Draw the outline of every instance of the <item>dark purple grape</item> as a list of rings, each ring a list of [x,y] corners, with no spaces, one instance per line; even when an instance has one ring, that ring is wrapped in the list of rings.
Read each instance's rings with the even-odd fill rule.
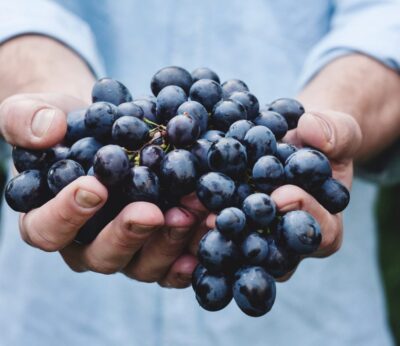
[[[198,163],[199,173],[202,174],[206,173],[210,170],[208,164],[208,152],[212,144],[213,143],[205,139],[199,139],[193,145],[190,150],[192,154],[196,157]]]
[[[221,87],[218,83],[213,80],[207,79],[200,79],[191,86],[190,91],[190,99],[198,102],[204,106],[208,112],[211,112],[214,107],[222,98],[222,91]]]
[[[53,163],[63,160],[68,159],[69,155],[70,148],[67,147],[62,145],[57,145],[53,147],[48,149],[47,150],[46,161],[49,166]]]
[[[97,179],[107,187],[111,187],[123,182],[125,178],[129,175],[129,159],[126,153],[120,146],[116,145],[106,145],[97,151],[94,160],[93,166],[95,175]]]
[[[177,148],[184,148],[189,146],[195,143],[198,138],[200,134],[200,128],[198,120],[187,113],[181,115],[177,115],[170,120],[167,125],[166,132],[168,142],[173,145]]]
[[[149,95],[140,95],[134,98],[133,102],[135,102],[139,100],[147,100],[155,103],[156,101],[156,96],[148,94]]]
[[[195,189],[197,176],[196,158],[188,151],[181,149],[177,149],[170,152],[166,155],[161,163],[160,178],[169,193],[176,196],[182,196],[191,192]]]
[[[201,139],[205,139],[213,143],[219,140],[220,139],[225,137],[225,133],[221,131],[215,130],[207,130],[201,137]]]
[[[254,125],[251,121],[247,120],[239,120],[230,125],[229,129],[225,135],[225,137],[231,137],[236,139],[242,143],[247,132],[250,128],[254,127]]]
[[[326,156],[317,150],[309,149],[300,149],[291,155],[287,160],[285,164],[285,174],[288,183],[300,186],[308,191],[324,183],[324,181],[332,176],[332,170],[329,161]]]
[[[276,112],[270,111],[264,109],[260,111],[259,115],[252,121],[257,125],[265,126],[269,128],[275,136],[277,140],[283,138],[286,134],[288,130],[288,126],[286,121],[284,117],[280,114]]]
[[[200,306],[206,310],[211,311],[218,311],[224,308],[229,304],[232,299],[232,285],[230,279],[224,275],[220,274],[211,274],[207,271],[198,278],[196,288],[195,287],[196,298]]]
[[[243,258],[243,262],[248,265],[264,266],[267,260],[269,252],[269,247],[268,240],[264,236],[257,232],[250,232],[246,237],[241,244],[241,251]]]
[[[132,101],[132,97],[127,87],[120,82],[116,80],[109,78],[104,78],[97,80],[92,90],[92,99],[93,103],[98,102],[107,102],[113,104],[117,106],[122,103]]]
[[[148,167],[157,174],[160,170],[160,166],[162,161],[165,156],[165,152],[164,151],[160,146],[156,145],[147,145],[141,150],[140,155],[140,165]]]
[[[294,145],[286,143],[279,143],[277,144],[277,148],[276,157],[282,162],[280,163],[285,164],[286,161],[289,156],[298,150]]]
[[[265,228],[269,226],[274,219],[276,214],[276,207],[274,201],[267,195],[263,193],[254,193],[246,198],[243,203],[242,209],[246,216],[249,223],[256,227]]]
[[[183,89],[188,96],[188,94],[191,86],[193,82],[190,73],[184,69],[180,67],[174,66],[168,66],[170,67],[165,67],[156,72],[151,81],[151,90],[156,97],[162,89],[168,86],[177,86]]]
[[[148,120],[154,123],[158,123],[158,121],[156,111],[156,101],[152,101],[147,99],[139,99],[132,102],[141,108],[143,112],[143,118]]]
[[[312,189],[311,193],[317,200],[320,204],[332,214],[340,213],[346,208],[350,200],[350,194],[347,188],[337,180],[333,178],[328,178],[323,184]]]
[[[296,100],[288,98],[281,98],[276,100],[275,100],[268,105],[268,110],[276,112],[282,115],[286,119],[288,126],[289,130],[297,127],[298,122],[301,115],[305,112],[304,108],[301,103]]]
[[[28,170],[40,170],[46,167],[47,152],[42,150],[35,150],[27,149],[19,147],[13,147],[12,153],[12,157],[13,161],[15,167],[18,172],[22,172]]]
[[[285,179],[285,174],[284,169],[280,161],[274,156],[270,155],[260,157],[254,165],[252,171],[252,175],[253,181],[259,191],[269,194],[284,183]]]
[[[223,138],[212,144],[208,152],[208,165],[210,170],[223,173],[233,178],[240,178],[245,174],[247,166],[247,156],[246,149],[240,142],[233,138]]]
[[[123,186],[123,190],[129,202],[144,201],[153,203],[157,203],[159,199],[160,195],[160,187],[159,180],[156,174],[151,170],[147,167],[141,166],[131,167],[130,173],[128,177]]]
[[[279,278],[294,270],[298,264],[300,260],[299,255],[287,251],[287,249],[282,245],[277,243],[277,241],[271,238],[268,240],[269,246],[268,255],[267,260],[264,266],[268,273],[275,278]]]
[[[159,93],[157,97],[156,110],[157,118],[161,120],[165,124],[177,114],[177,111],[180,105],[187,101],[187,97],[184,90],[178,86],[173,85],[169,85],[162,89]]]
[[[130,150],[137,150],[145,144],[149,138],[149,132],[150,130],[146,123],[138,118],[131,116],[124,116],[117,119],[114,123],[112,127],[112,138],[115,143]]]
[[[86,137],[90,136],[90,132],[87,128],[85,124],[85,119],[86,109],[81,109],[72,111],[67,114],[67,130],[65,135],[64,140],[68,145],[72,144],[78,140]]]
[[[248,92],[249,90],[248,86],[242,81],[237,79],[231,79],[226,81],[221,85],[223,92],[223,97],[224,99],[228,99],[234,92]]]
[[[230,273],[236,270],[239,260],[239,250],[236,244],[230,239],[221,234],[218,230],[214,229],[205,234],[199,243],[198,254],[198,258],[201,264],[211,273]]]
[[[242,183],[239,182],[236,186],[234,196],[235,203],[233,204],[239,207],[242,207],[243,202],[247,197],[255,192],[254,190],[249,184],[241,182]]]
[[[80,164],[72,160],[66,159],[54,163],[50,168],[47,175],[47,183],[50,190],[56,195],[65,187],[72,182],[81,176],[85,176],[85,172]]]
[[[114,105],[110,103],[104,102],[96,102],[89,106],[86,112],[85,117],[85,125],[92,135],[97,139],[101,140],[108,139],[111,134],[112,125],[118,117],[118,108]]]
[[[191,116],[198,120],[200,127],[201,133],[205,132],[207,130],[208,122],[208,113],[204,106],[198,102],[196,101],[186,101],[180,105],[177,111],[177,114],[182,114],[187,113]]]
[[[246,314],[253,317],[258,317],[263,315],[270,311],[275,301],[276,295],[276,287],[274,279],[261,267],[257,266],[250,266],[248,267],[244,267],[238,270],[235,274],[235,278],[233,286],[233,296],[239,308]]]
[[[259,114],[259,103],[257,98],[252,93],[245,91],[235,91],[237,92],[233,92],[230,96],[229,99],[241,103],[244,107],[246,111],[247,115],[247,119],[252,120],[256,118]]]
[[[119,105],[118,106],[118,117],[126,116],[130,116],[135,117],[141,119],[143,119],[144,115],[143,109],[138,105],[133,102],[126,102]]]
[[[233,240],[240,239],[243,235],[245,231],[246,227],[246,217],[242,210],[234,207],[230,207],[222,210],[216,218],[216,227],[222,234],[228,238]]]
[[[231,100],[225,100],[217,103],[213,109],[212,114],[210,120],[215,128],[215,129],[223,131],[228,131],[229,127],[235,122],[239,120],[247,119],[247,114],[245,109],[243,105],[235,101]]]
[[[244,144],[247,148],[248,160],[252,166],[260,157],[267,155],[275,155],[277,146],[275,137],[269,129],[263,126],[255,126],[248,130],[244,139]]]
[[[26,213],[33,209],[38,208],[48,201],[50,196],[47,185],[45,175],[37,170],[27,170],[12,178],[7,184],[5,188],[5,199],[9,206],[14,210],[18,212]]]
[[[210,172],[200,177],[197,183],[196,193],[198,198],[205,207],[210,211],[217,212],[227,207],[233,206],[234,202],[235,184],[233,180],[227,176],[221,173],[214,172]]]
[[[70,149],[68,158],[73,160],[81,164],[83,168],[87,171],[93,164],[94,157],[96,153],[102,146],[102,144],[92,137],[87,137],[79,140],[72,145]]]
[[[194,83],[201,79],[208,79],[213,80],[219,84],[220,82],[219,76],[213,71],[210,69],[206,67],[201,67],[194,70],[193,70],[191,74],[193,82]]]
[[[198,283],[201,278],[207,271],[205,267],[200,263],[198,263],[195,268],[192,274],[192,287],[195,291],[196,290]]]

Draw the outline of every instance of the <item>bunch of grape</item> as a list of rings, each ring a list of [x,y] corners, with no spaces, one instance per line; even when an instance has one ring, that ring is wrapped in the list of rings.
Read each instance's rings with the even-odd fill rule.
[[[333,177],[328,159],[320,152],[312,148],[297,148],[293,145],[279,142],[288,131],[295,128],[305,109],[297,100],[285,98],[278,99],[260,109],[259,102],[243,81],[232,79],[221,84],[218,75],[208,68],[199,68],[190,73],[182,68],[173,66],[161,69],[151,78],[151,89],[154,95],[133,99],[128,89],[118,81],[108,78],[97,80],[92,91],[93,103],[86,109],[70,112],[67,117],[67,130],[63,143],[47,150],[31,150],[15,146],[12,155],[15,167],[19,174],[9,181],[5,193],[6,200],[12,209],[25,213],[41,206],[80,176],[93,175],[109,189],[108,202],[82,228],[74,241],[83,244],[89,244],[98,234],[127,204],[137,201],[147,201],[157,204],[163,211],[179,204],[179,198],[194,191],[207,209],[218,214],[215,229],[209,231],[200,241],[198,254],[199,264],[193,274],[193,285],[199,305],[213,312],[222,309],[234,298],[239,307],[248,315],[261,316],[270,310],[275,300],[275,279],[292,271],[303,256],[314,252],[320,244],[321,236],[319,225],[311,215],[303,211],[293,211],[280,215],[269,194],[283,184],[295,184],[311,194],[331,213],[338,213],[346,207],[349,201],[349,191]]]

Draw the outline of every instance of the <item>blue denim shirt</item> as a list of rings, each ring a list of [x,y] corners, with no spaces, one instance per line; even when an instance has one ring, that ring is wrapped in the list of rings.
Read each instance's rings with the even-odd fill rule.
[[[265,345],[384,346],[393,344],[386,322],[385,307],[377,263],[372,207],[376,191],[373,185],[356,179],[350,205],[345,214],[345,235],[342,249],[329,259],[306,259],[289,282],[278,285],[276,304],[270,313],[258,319],[247,317],[232,303],[223,311],[212,313],[200,309],[191,289],[179,290],[162,289],[155,284],[144,284],[130,280],[120,274],[105,276],[92,273],[77,274],[69,270],[57,253],[49,254],[30,247],[20,240],[17,224],[17,215],[4,206],[0,258],[0,346],[95,345],[185,346],[198,345]],[[79,53],[98,76],[106,74],[121,80],[130,88],[134,96],[149,93],[149,81],[154,72],[164,65],[181,65],[190,70],[199,66],[207,66],[217,71],[222,79],[242,78],[263,103],[282,96],[291,96],[327,63],[340,56],[355,51],[370,55],[394,69],[400,69],[400,1],[378,0],[256,0],[252,1],[112,0],[3,0],[0,4],[0,42],[27,32],[49,35],[61,41]]]

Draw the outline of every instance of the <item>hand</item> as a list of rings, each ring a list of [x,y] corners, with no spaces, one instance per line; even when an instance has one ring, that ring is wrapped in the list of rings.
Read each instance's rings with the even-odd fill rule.
[[[94,177],[86,176],[78,179],[62,190],[58,195],[41,207],[21,215],[19,225],[22,238],[29,244],[45,251],[59,251],[67,264],[75,271],[80,272],[88,270],[105,274],[121,272],[131,278],[147,282],[159,281],[163,286],[184,287],[190,283],[190,275],[196,264],[194,256],[186,255],[176,261],[186,247],[192,233],[192,228],[200,217],[204,217],[204,211],[189,197],[182,201],[188,209],[174,208],[163,214],[156,205],[144,202],[131,203],[124,208],[117,217],[106,226],[91,244],[83,246],[72,242],[81,227],[103,206],[107,199],[107,189]],[[66,115],[69,111],[87,106],[83,102],[75,98],[59,94],[20,94],[7,99],[0,105],[0,132],[10,144],[33,149],[43,149],[59,143],[64,137],[66,130]]]
[[[325,153],[330,160],[333,171],[333,177],[341,181],[350,190],[353,174],[353,159],[361,144],[362,137],[360,128],[354,118],[347,114],[331,111],[313,112],[305,114],[301,117],[297,128],[289,132],[283,140],[299,147],[306,146],[311,146]],[[332,215],[309,194],[297,186],[291,185],[284,185],[275,190],[271,195],[281,213],[293,210],[303,210],[309,212],[317,220],[321,227],[322,239],[319,249],[310,256],[314,257],[326,257],[331,255],[339,249],[342,243],[343,227],[342,214]],[[215,215],[211,214],[206,221],[209,228],[215,227]],[[278,280],[285,281],[294,273],[293,272]]]

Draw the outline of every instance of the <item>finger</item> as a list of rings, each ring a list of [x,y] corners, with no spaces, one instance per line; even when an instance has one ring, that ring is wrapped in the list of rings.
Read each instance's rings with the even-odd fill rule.
[[[172,288],[185,288],[190,286],[191,282],[192,274],[198,262],[195,256],[185,254],[187,255],[183,255],[176,260],[167,274],[164,278],[159,281],[159,285],[163,287]]]
[[[73,240],[79,230],[89,218],[93,216],[102,206],[105,202],[107,198],[107,190],[96,178],[87,176],[77,179],[62,190],[58,195],[41,207],[33,210],[26,214],[21,214],[20,221],[20,229],[22,238],[31,245],[46,251],[57,251],[64,247]]]
[[[61,142],[66,132],[66,113],[73,109],[82,108],[83,102],[68,96],[57,94],[21,94],[6,99],[0,106],[0,131],[3,136],[10,144],[28,148],[38,149],[49,147]]]
[[[192,214],[182,208],[173,208],[165,214],[165,226],[162,231],[153,235],[141,250],[139,255],[131,261],[123,271],[127,276],[140,281],[149,282],[154,282],[159,280],[164,277],[173,263],[182,253],[190,238],[191,230],[196,221],[196,217]]]
[[[180,202],[185,208],[197,216],[199,220],[203,219],[208,213],[208,211],[200,201],[197,197],[195,192],[192,193],[183,197]]]
[[[271,195],[272,198],[275,202],[279,211],[282,212],[286,212],[294,210],[303,210],[311,214],[316,220],[320,226],[322,237],[321,243],[318,250],[313,255],[313,257],[325,257],[330,255],[337,251],[340,247],[342,242],[342,219],[341,214],[332,215],[317,202],[313,197],[297,186],[291,185],[285,185],[275,190]]]
[[[197,254],[199,243],[202,238],[210,229],[207,225],[205,220],[204,220],[196,226],[193,233],[192,238],[191,238],[189,243],[188,250],[192,255],[196,256]]]
[[[216,227],[216,219],[217,215],[215,214],[209,214],[206,220],[206,226],[210,229],[212,229]]]
[[[325,153],[329,158],[340,162],[348,159],[352,159],[361,146],[362,136],[361,130],[356,120],[349,115],[341,112],[328,111],[320,112],[314,111],[303,114],[300,119],[296,130],[292,131],[285,137],[285,141],[290,141],[301,146],[311,146]]]
[[[111,274],[121,270],[130,262],[132,258],[154,232],[161,228],[164,223],[164,217],[161,211],[156,205],[146,202],[136,202],[130,204],[123,209],[118,216],[105,227],[99,234],[92,243],[85,247],[68,248],[66,251],[61,252],[68,265],[76,267],[78,262],[80,267],[78,271],[88,270],[105,274]]]

